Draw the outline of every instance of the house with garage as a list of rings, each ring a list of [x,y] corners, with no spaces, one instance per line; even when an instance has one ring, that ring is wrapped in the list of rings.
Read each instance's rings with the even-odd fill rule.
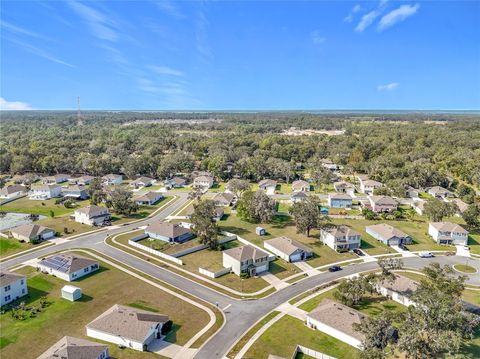
[[[181,188],[185,186],[187,182],[186,179],[176,176],[174,178],[168,179],[164,181],[165,187],[168,189],[177,188]]]
[[[108,174],[102,177],[102,181],[104,185],[118,185],[122,184],[123,180],[123,176],[122,175],[114,174]]]
[[[193,182],[193,186],[197,188],[200,188],[206,190],[212,187],[214,183],[214,181],[213,177],[202,175],[204,176],[199,176],[194,178]]]
[[[53,345],[36,359],[105,359],[109,358],[109,350],[107,345],[102,344],[79,338],[69,336],[65,336]]]
[[[223,192],[221,193],[217,193],[213,198],[213,200],[216,206],[218,206],[227,207],[233,204],[235,198],[234,194],[227,192]]]
[[[420,191],[411,186],[407,185],[406,187],[405,185],[405,197],[408,198],[418,198],[419,196]]]
[[[231,248],[222,252],[223,258],[223,266],[226,268],[231,268],[232,272],[239,276],[243,273],[253,276],[265,272],[269,270],[269,254],[266,252],[258,248],[251,245],[246,245],[244,246]]]
[[[322,167],[323,167],[332,171],[334,171],[338,170],[338,165],[333,162],[329,159],[322,159],[321,162]]]
[[[459,216],[460,216],[468,209],[469,205],[460,199],[458,198],[454,198],[449,201],[456,204],[458,209],[456,215]]]
[[[328,198],[328,205],[332,208],[340,208],[351,209],[352,207],[352,199],[348,194],[339,192],[340,193],[329,193]]]
[[[159,201],[164,197],[162,193],[158,192],[150,191],[136,198],[135,199],[136,204],[139,205],[153,205]]]
[[[136,188],[136,189],[144,187],[148,187],[154,184],[155,180],[151,178],[142,176],[143,177],[138,178],[134,180],[129,184],[130,186],[131,187]]]
[[[30,199],[37,200],[44,200],[52,198],[60,197],[62,192],[62,188],[60,186],[56,185],[34,185],[36,186],[32,186],[30,191],[28,195]]]
[[[366,227],[366,232],[374,238],[389,246],[396,245],[396,246],[401,245],[408,244],[412,243],[412,238],[407,234],[390,225],[383,223],[379,224],[371,225]]]
[[[350,183],[343,181],[338,181],[333,183],[334,190],[337,192],[350,194],[348,195],[352,196],[353,193],[354,195],[355,190],[354,186]]]
[[[336,251],[346,251],[361,248],[361,234],[347,226],[342,225],[337,227],[327,228],[322,228],[320,231],[320,239],[323,243],[331,248]]]
[[[0,271],[0,307],[10,303],[28,294],[27,281],[26,276],[11,272],[7,271]]]
[[[91,205],[81,208],[75,210],[73,215],[76,222],[93,226],[100,226],[110,222],[111,218],[111,215],[109,211],[106,207],[102,207],[95,205]]]
[[[147,234],[152,240],[156,239],[168,242],[182,243],[193,238],[193,234],[190,229],[180,223],[172,223],[159,221],[149,225],[145,230],[145,234]]]
[[[397,210],[398,206],[398,202],[391,197],[387,196],[377,196],[373,195],[368,197],[368,202],[364,201],[362,203],[364,207],[370,209],[374,212],[379,213],[389,213]]]
[[[428,189],[427,193],[431,195],[436,198],[441,199],[445,199],[453,196],[453,193],[447,189],[444,188],[439,186],[435,186]]]
[[[60,278],[66,281],[73,281],[98,270],[100,268],[99,263],[97,260],[92,259],[78,255],[72,252],[66,252],[58,254],[43,259],[36,265],[39,271],[50,274]]]
[[[92,321],[86,325],[86,332],[87,336],[128,348],[139,351],[147,351],[150,344],[157,339],[161,339],[163,326],[169,321],[169,316],[152,312],[116,304]],[[168,328],[168,324],[164,330]]]
[[[467,245],[469,232],[459,225],[455,223],[447,222],[430,222],[429,225],[428,233],[433,239],[437,244],[458,245]]]
[[[292,191],[297,192],[309,192],[310,190],[310,185],[307,181],[301,180],[297,180],[292,183]]]
[[[67,187],[62,187],[62,195],[67,198],[78,200],[84,200],[90,197],[89,196],[87,189],[82,185],[71,185]]]
[[[260,189],[266,192],[266,194],[271,195],[275,194],[276,187],[277,185],[277,181],[269,179],[263,179],[265,180],[261,180],[258,184]]]
[[[20,185],[8,185],[10,186],[6,186],[1,189],[0,190],[0,199],[10,199],[18,197],[26,194],[27,190],[24,186]]]
[[[314,254],[311,248],[287,237],[283,236],[264,241],[264,248],[268,250],[277,256],[288,262],[295,262],[304,260],[311,257]]]
[[[365,338],[364,334],[357,331],[353,328],[353,324],[361,324],[366,315],[352,308],[337,302],[330,299],[324,299],[314,310],[307,314],[307,327],[318,330],[358,349],[362,350],[362,342]]]
[[[217,207],[219,206],[215,207],[215,216],[213,218],[214,221],[219,221],[224,217],[225,213],[224,208],[222,207]]]
[[[379,188],[383,187],[383,184],[380,182],[368,179],[364,179],[363,177],[356,177],[359,179],[360,187],[360,191],[365,194],[369,195],[373,195],[375,190]]]
[[[424,211],[424,206],[426,202],[426,201],[420,199],[418,199],[414,201],[409,205],[415,210],[416,214],[423,215]]]
[[[290,195],[290,199],[292,203],[297,203],[305,201],[308,197],[308,194],[305,192],[294,192]]]
[[[376,284],[375,288],[378,293],[399,303],[406,306],[414,305],[415,304],[411,299],[411,297],[418,287],[418,284],[412,280],[406,277],[400,275],[394,274],[394,280],[386,279]]]
[[[68,181],[69,177],[69,175],[63,174],[54,174],[56,175],[44,177],[42,180],[42,183],[46,185],[50,185],[63,183]]]
[[[41,242],[41,241],[53,238],[55,235],[55,230],[42,226],[38,224],[30,223],[31,224],[26,224],[10,229],[11,236],[16,239],[20,241],[30,242],[35,243]]]
[[[93,180],[96,177],[88,175],[83,175],[83,176],[76,178],[72,179],[72,183],[85,186],[85,185],[89,185]]]

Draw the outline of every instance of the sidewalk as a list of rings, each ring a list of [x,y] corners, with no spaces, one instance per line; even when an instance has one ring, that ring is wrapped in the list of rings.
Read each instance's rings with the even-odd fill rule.
[[[401,256],[404,257],[416,257],[416,255],[411,252],[407,251],[406,251],[402,249],[398,246],[396,246],[392,245],[391,248],[395,250],[397,252],[403,255]]]

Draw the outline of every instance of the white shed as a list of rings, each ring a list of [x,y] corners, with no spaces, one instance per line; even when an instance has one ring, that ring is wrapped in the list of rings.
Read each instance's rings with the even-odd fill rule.
[[[66,299],[73,302],[81,298],[82,296],[81,288],[70,285],[65,285],[61,290],[62,298]]]

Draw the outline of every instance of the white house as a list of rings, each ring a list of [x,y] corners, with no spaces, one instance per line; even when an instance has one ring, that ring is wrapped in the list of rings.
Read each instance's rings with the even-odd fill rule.
[[[71,252],[65,252],[44,259],[39,262],[37,266],[39,270],[55,276],[67,281],[74,281],[99,269],[99,265],[98,261],[75,254]]]
[[[333,162],[329,159],[322,159],[321,162],[322,167],[323,167],[332,171],[334,171],[338,169],[338,165]]]
[[[175,223],[163,222],[159,221],[151,224],[145,229],[145,233],[152,239],[156,239],[168,242],[174,242],[181,243],[193,238],[193,234],[190,229],[183,225],[179,223]]]
[[[287,237],[281,236],[283,237],[279,237],[264,241],[264,248],[268,250],[284,260],[288,262],[294,262],[304,260],[314,255],[312,249],[298,242]]]
[[[0,307],[10,303],[28,294],[28,292],[26,276],[6,271],[0,271]]]
[[[159,192],[156,192],[150,191],[136,198],[135,201],[138,205],[152,205],[156,203],[161,199],[163,198],[163,194]]]
[[[452,196],[453,194],[449,190],[439,186],[435,186],[431,188],[428,191],[429,194],[436,198],[443,199],[445,199]]]
[[[75,185],[71,185],[67,187],[63,187],[62,190],[62,195],[67,198],[70,198],[78,200],[83,200],[88,199],[89,195],[86,188],[82,185],[77,184]]]
[[[196,176],[193,182],[193,186],[196,187],[206,189],[208,189],[212,187],[214,183],[214,181],[213,177],[207,176],[198,176],[197,178]]]
[[[102,180],[105,185],[118,185],[122,184],[123,180],[123,176],[122,175],[114,174],[108,174],[104,176],[103,175]]]
[[[379,224],[371,225],[366,227],[366,232],[374,238],[382,242],[387,245],[395,245],[408,244],[412,242],[412,238],[407,234],[401,231],[390,225],[383,223]]]
[[[419,199],[417,199],[411,203],[411,207],[414,209],[417,214],[422,215],[423,215],[424,211],[424,206],[426,202],[426,201]]]
[[[353,202],[351,196],[346,193],[338,192],[340,193],[329,193],[328,196],[328,205],[332,208],[346,208],[350,209],[352,206]]]
[[[25,187],[21,185],[11,185],[7,186],[3,187],[5,188],[0,189],[0,199],[9,199],[24,195],[27,191]]]
[[[141,177],[136,179],[130,183],[130,186],[135,188],[148,187],[152,185],[155,181],[154,179],[147,177]]]
[[[331,248],[336,251],[346,251],[361,248],[361,234],[347,226],[337,226],[339,227],[326,228],[320,230],[320,238],[323,243]]]
[[[292,203],[297,203],[305,201],[308,197],[307,193],[305,192],[300,191],[298,192],[294,192],[290,195],[290,199]]]
[[[368,196],[368,203],[366,207],[371,209],[372,211],[377,213],[390,212],[396,211],[398,207],[398,203],[392,198],[388,196],[376,196],[370,195],[372,196]]]
[[[448,222],[433,222],[429,224],[428,234],[439,244],[467,245],[468,241],[468,236],[469,232],[459,225],[454,223]]]
[[[32,224],[26,224],[15,227],[10,230],[12,237],[18,240],[28,242],[37,243],[54,237],[56,232],[52,229],[36,224],[30,223]]]
[[[234,194],[228,192],[224,192],[222,193],[217,193],[213,198],[213,200],[216,206],[220,206],[227,207],[233,204],[235,198]]]
[[[67,336],[65,336],[53,345],[36,359],[105,359],[109,358],[109,350],[107,345],[102,344],[83,339]]]
[[[259,182],[259,189],[263,190],[267,193],[265,194],[271,195],[275,194],[275,190],[277,185],[277,181],[269,179],[264,179]]]
[[[297,192],[306,192],[310,191],[310,185],[307,181],[301,180],[297,180],[292,183],[292,191]]]
[[[87,175],[83,175],[83,176],[76,178],[74,178],[70,179],[70,182],[75,184],[82,185],[89,185],[95,177],[93,176]]]
[[[56,175],[44,177],[42,180],[42,183],[45,184],[59,184],[65,182],[67,182],[69,178],[69,175],[63,174],[56,174]]]
[[[241,273],[246,273],[251,276],[267,271],[269,268],[269,255],[268,253],[250,245],[246,245],[244,246],[231,248],[222,252],[223,258],[223,266],[226,268],[231,268],[232,272],[240,276]]]
[[[362,341],[366,338],[363,334],[353,329],[353,323],[360,324],[366,316],[360,312],[347,306],[329,299],[324,299],[313,311],[307,314],[307,326],[313,329],[318,330],[343,342],[359,349],[362,349]]]
[[[173,177],[173,178],[165,180],[164,184],[167,189],[176,188],[180,188],[185,186],[187,181],[186,180],[186,179],[179,177]]]
[[[44,200],[57,197],[60,197],[62,192],[62,188],[60,186],[56,185],[39,185],[35,186],[32,186],[30,191],[29,193],[29,197],[30,199],[39,200]]]
[[[393,300],[403,305],[408,306],[416,304],[410,299],[412,295],[418,288],[418,284],[412,280],[406,277],[398,275],[395,275],[393,281],[387,279],[377,284],[375,288],[380,294]]]
[[[61,297],[65,299],[73,302],[81,298],[82,297],[82,293],[81,288],[73,286],[74,285],[65,285],[61,290]]]
[[[341,192],[349,194],[347,195],[353,196],[355,192],[355,190],[354,186],[350,183],[343,181],[336,181],[338,182],[334,182],[333,186],[336,192]]]
[[[384,185],[380,182],[368,179],[362,179],[362,177],[359,177],[360,185],[360,191],[365,194],[369,195],[373,194],[375,189],[381,188]]]
[[[94,226],[101,225],[110,220],[111,218],[110,212],[107,208],[94,205],[90,205],[85,207],[74,210],[74,220],[80,223]]]
[[[156,339],[160,339],[163,325],[170,320],[168,316],[147,311],[115,304],[109,309],[91,322],[86,325],[87,336],[135,350],[142,351],[147,351],[150,343]]]

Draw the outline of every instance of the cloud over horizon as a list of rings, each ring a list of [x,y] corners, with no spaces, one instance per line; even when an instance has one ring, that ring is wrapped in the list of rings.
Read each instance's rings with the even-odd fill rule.
[[[8,101],[6,100],[2,97],[0,97],[0,110],[4,111],[5,110],[32,110],[32,107],[28,104],[24,102],[18,101]]]
[[[399,83],[395,82],[391,82],[393,83],[390,83],[382,85],[378,85],[377,87],[377,91],[381,92],[385,91],[389,92],[394,90],[398,88],[399,87]]]
[[[418,3],[414,5],[402,5],[396,9],[391,11],[382,17],[378,25],[378,30],[381,31],[398,23],[403,21],[409,17],[417,13],[417,12],[420,7]]]

